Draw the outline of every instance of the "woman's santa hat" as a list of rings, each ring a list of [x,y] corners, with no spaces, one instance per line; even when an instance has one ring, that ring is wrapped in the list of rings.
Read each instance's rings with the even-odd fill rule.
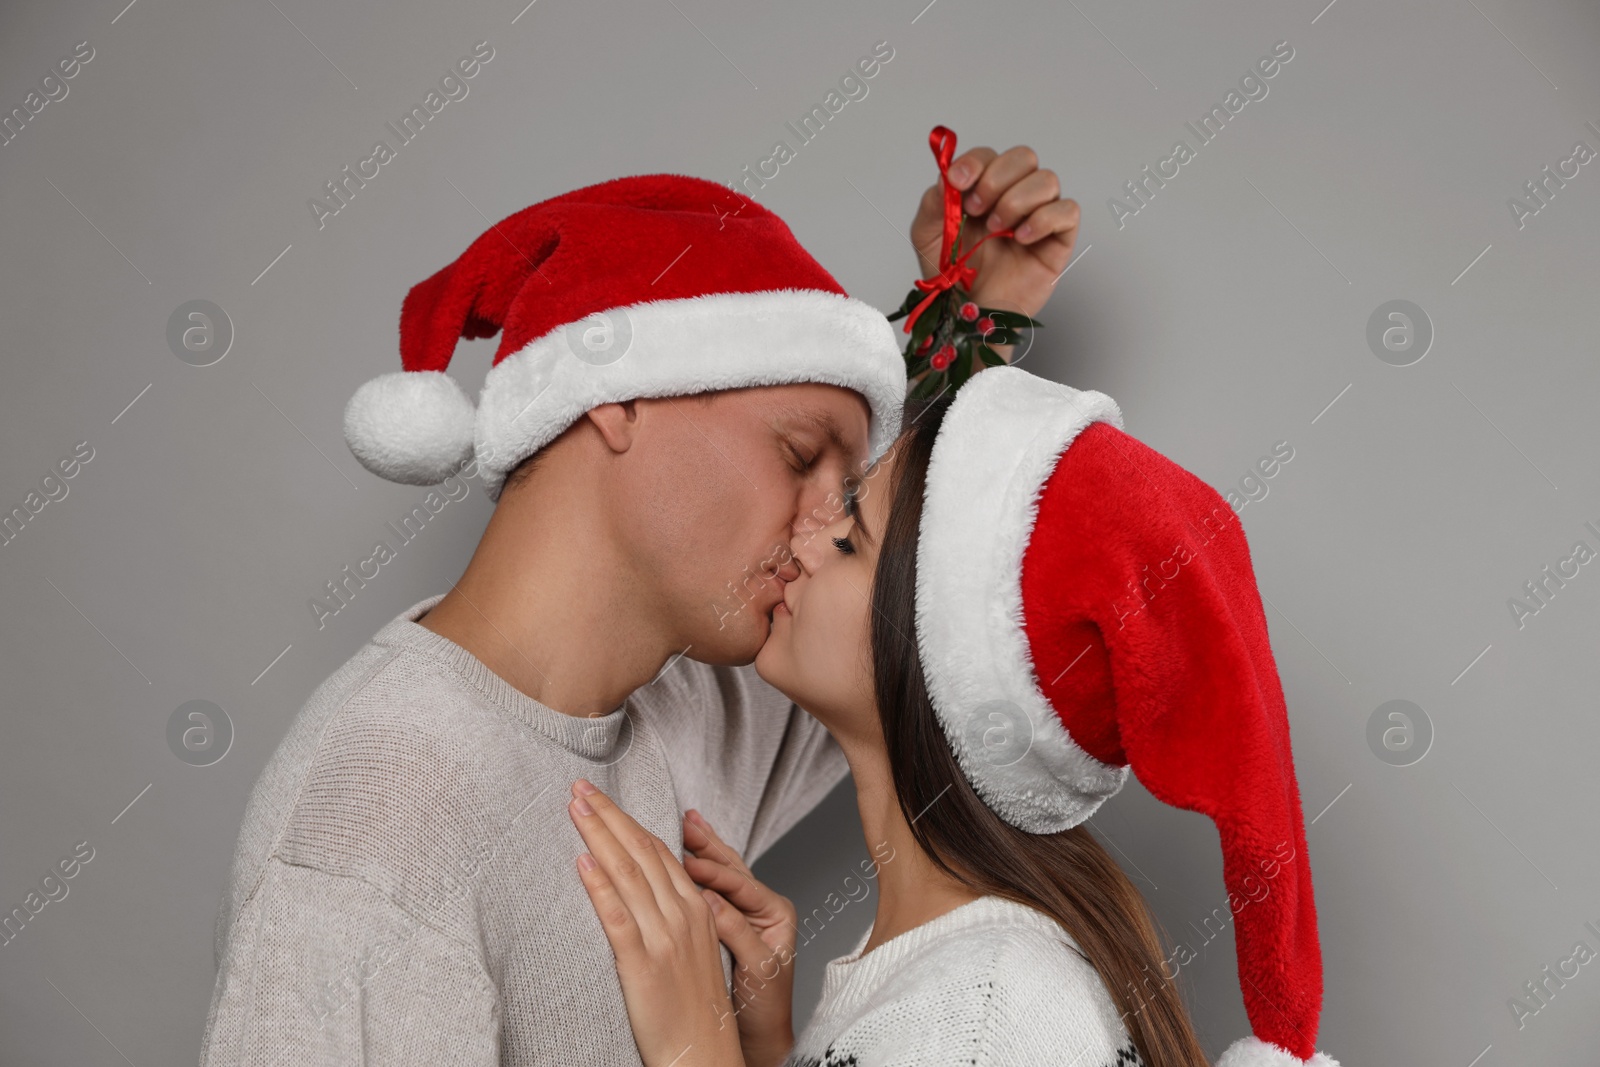
[[[930,695],[958,762],[984,801],[1009,823],[1031,833],[1055,833],[1083,822],[1134,773],[1157,799],[1214,819],[1224,855],[1224,879],[1234,911],[1240,983],[1253,1034],[1228,1048],[1217,1067],[1338,1067],[1315,1048],[1322,991],[1321,961],[1311,880],[1285,704],[1244,534],[1231,506],[1200,479],[1122,431],[1121,411],[1108,395],[1061,386],[1010,366],[984,370],[962,386],[945,414],[929,464],[917,559],[917,633]]]
[[[869,403],[871,453],[878,456],[897,435],[906,375],[893,328],[880,311],[849,296],[774,213],[714,182],[674,174],[618,178],[534,204],[490,227],[455,261],[410,290],[400,314],[401,370],[368,381],[355,392],[345,411],[345,440],[365,468],[387,479],[412,484],[436,484],[474,459],[492,498],[497,498],[506,474],[597,405],[634,399],[803,382],[834,384],[860,392]],[[476,408],[446,372],[458,339],[491,337],[502,336]]]

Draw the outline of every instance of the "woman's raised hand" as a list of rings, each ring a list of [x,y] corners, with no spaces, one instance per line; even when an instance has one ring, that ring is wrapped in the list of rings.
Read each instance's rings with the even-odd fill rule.
[[[735,958],[733,998],[742,1047],[748,1067],[773,1067],[782,1062],[793,1045],[792,1014],[793,972],[797,932],[795,907],[792,902],[758,881],[740,856],[724,843],[703,816],[692,808],[684,818],[685,869],[712,901],[717,934]]]
[[[1045,304],[1069,262],[1079,231],[1080,213],[1077,201],[1060,197],[1060,183],[1054,171],[1040,168],[1037,155],[1031,147],[1019,144],[1000,154],[986,146],[970,149],[951,162],[951,184],[962,192],[967,221],[963,228],[961,247],[971,248],[988,233],[1007,228],[1015,229],[1014,237],[992,239],[976,249],[968,263],[978,271],[971,297],[979,304],[1035,316]],[[924,193],[909,233],[925,279],[938,274],[943,222],[943,183],[937,180]]]
[[[618,972],[633,1032],[645,1067],[745,1067],[739,1028],[731,1024],[735,1013],[727,991],[718,939],[720,923],[714,920],[711,900],[695,883],[665,844],[638,824],[592,784],[581,779],[574,783],[569,812],[589,851],[577,857],[580,875],[616,957]]]

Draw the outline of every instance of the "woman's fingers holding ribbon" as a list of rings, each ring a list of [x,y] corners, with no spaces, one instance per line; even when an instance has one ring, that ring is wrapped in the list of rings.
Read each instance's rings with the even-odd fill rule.
[[[976,249],[968,263],[977,270],[971,295],[980,304],[1033,315],[1042,307],[1071,258],[1079,227],[1079,204],[1060,197],[1060,181],[1053,171],[1041,168],[1034,149],[1020,144],[1000,154],[983,145],[955,157],[948,170],[950,185],[961,193],[961,205],[968,217],[961,234],[961,249],[972,249],[989,234],[1012,229],[1012,236],[992,239]],[[925,280],[939,274],[943,231],[943,177],[924,193],[910,233]]]
[[[1060,182],[1054,171],[1039,168],[1037,154],[1027,146],[1017,146],[993,158],[963,194],[963,207],[983,232],[1013,229],[1015,243],[1026,246],[1055,272],[1066,266],[1077,233],[1079,209],[1075,201],[1060,199]]]
[[[951,164],[951,183],[963,192],[962,204],[968,215],[977,217],[991,211],[1007,189],[1038,170],[1038,156],[1029,146],[1017,146],[997,155],[993,150],[985,147],[973,149]],[[973,180],[964,185],[960,180],[974,170]]]
[[[930,278],[937,275],[942,265],[939,261],[943,234],[944,210],[944,181],[943,176],[925,190],[910,232],[924,278]],[[975,195],[974,187],[986,173],[986,169],[997,157],[998,153],[990,147],[982,146],[969,150],[953,160],[948,171],[951,186],[967,197]],[[963,234],[963,245],[969,248],[976,238]],[[996,191],[988,202],[992,204],[999,197]],[[974,228],[969,222],[968,231]]]
[[[985,221],[987,230],[1013,229],[1015,238],[1021,244],[1031,244],[1053,234],[1071,237],[1077,229],[1078,207],[1075,201],[1059,199],[1060,181],[1052,170],[1036,169],[1022,177],[1001,192]]]

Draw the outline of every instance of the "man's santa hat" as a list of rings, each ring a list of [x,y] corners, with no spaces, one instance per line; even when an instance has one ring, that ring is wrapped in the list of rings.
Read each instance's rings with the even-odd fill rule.
[[[1323,986],[1311,876],[1284,699],[1244,534],[1231,506],[1200,479],[1122,431],[1121,411],[1108,395],[1061,386],[1010,366],[984,370],[961,387],[943,418],[929,462],[917,556],[917,636],[930,696],[959,764],[985,803],[1009,823],[1031,833],[1055,833],[1083,822],[1134,773],[1158,800],[1211,817],[1218,828],[1235,928],[1240,984],[1254,1035],[1232,1044],[1216,1067],[1338,1067],[1315,1047]]]
[[[807,382],[832,384],[858,391],[870,404],[870,450],[879,455],[896,436],[905,389],[904,364],[892,326],[880,311],[848,295],[774,213],[714,182],[669,173],[614,179],[534,204],[490,227],[458,259],[410,290],[400,313],[401,370],[363,383],[346,407],[344,429],[350,449],[367,469],[391,481],[436,484],[474,459],[492,498],[497,498],[506,474],[594,407],[607,403],[753,386]],[[483,338],[502,335],[476,408],[446,371],[459,338]]]

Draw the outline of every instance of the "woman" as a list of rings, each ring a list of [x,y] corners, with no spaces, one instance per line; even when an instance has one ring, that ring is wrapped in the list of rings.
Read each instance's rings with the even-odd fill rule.
[[[1009,367],[978,374],[957,396],[908,417],[911,429],[851,493],[841,521],[793,544],[802,575],[787,585],[756,670],[825,725],[848,757],[880,893],[875,923],[854,952],[828,964],[821,1003],[796,1043],[789,1024],[796,909],[757,880],[696,811],[685,816],[683,863],[587,782],[575,783],[571,813],[589,849],[579,871],[614,950],[633,1029],[646,1065],[1076,1064],[1080,1067],[1203,1067],[1206,1063],[1172,979],[1183,962],[1165,954],[1138,891],[1082,823],[1134,768],[1157,797],[1217,819],[1248,1007],[1255,1035],[1233,1045],[1218,1065],[1336,1064],[1313,1050],[1321,987],[1314,912],[1282,699],[1241,530],[1215,491],[1120,431],[1120,411],[1102,394],[1070,390]],[[732,996],[727,993],[718,940],[736,961]]]

